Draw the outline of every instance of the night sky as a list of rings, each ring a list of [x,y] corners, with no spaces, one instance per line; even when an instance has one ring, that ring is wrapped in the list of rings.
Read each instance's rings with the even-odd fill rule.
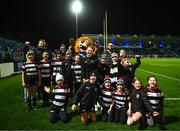
[[[83,33],[92,34],[98,34],[103,33],[103,16],[106,9],[108,13],[108,33],[113,34],[139,34],[152,35],[150,34],[165,35],[169,34],[172,35],[180,35],[180,17],[180,10],[178,2],[174,0],[164,1],[166,0],[145,0],[141,1],[135,0],[79,0],[82,2],[83,6],[82,12],[78,15],[79,21],[79,35]],[[47,40],[48,44],[52,47],[56,45],[62,41],[67,42],[70,37],[75,37],[75,15],[71,9],[71,4],[74,0],[2,0],[0,4],[0,15],[1,19],[0,30],[0,34],[3,36],[15,39],[23,42],[29,40],[33,42],[37,42],[41,37]]]

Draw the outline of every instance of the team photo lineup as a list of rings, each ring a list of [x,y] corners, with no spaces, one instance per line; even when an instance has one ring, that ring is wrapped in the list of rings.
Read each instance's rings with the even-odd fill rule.
[[[0,35],[0,130],[104,130],[180,130],[180,33],[179,22],[180,10],[178,1],[158,0],[143,1],[135,0],[13,0],[6,0],[1,2],[0,7],[1,12]]]
[[[113,43],[108,43],[106,50],[100,52],[97,43],[94,43],[88,39],[72,46],[67,47],[63,44],[61,44],[54,54],[49,50],[46,41],[43,39],[39,39],[37,50],[30,49],[28,41],[26,44],[29,48],[26,48],[26,61],[22,66],[22,83],[25,97],[24,98],[27,103],[27,112],[38,110],[38,108],[50,108],[50,116],[49,120],[51,123],[55,123],[60,120],[64,123],[68,123],[69,119],[67,107],[71,105],[71,112],[75,112],[79,109],[79,114],[83,125],[86,125],[89,121],[93,122],[97,121],[96,114],[98,110],[101,112],[101,121],[106,121],[115,122],[123,124],[132,125],[139,123],[142,129],[148,126],[152,126],[157,122],[160,126],[164,130],[166,121],[164,113],[164,96],[163,91],[158,87],[157,76],[151,75],[147,77],[146,85],[143,85],[141,79],[136,77],[135,73],[137,68],[141,65],[141,55],[137,54],[133,55],[128,54],[125,49],[120,49],[115,52]],[[131,58],[135,58],[135,62],[131,63]],[[37,101],[42,101],[38,106]]]

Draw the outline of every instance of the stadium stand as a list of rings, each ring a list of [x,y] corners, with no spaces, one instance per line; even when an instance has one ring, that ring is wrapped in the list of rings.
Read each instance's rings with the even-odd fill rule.
[[[124,35],[120,36],[120,35],[109,34],[107,39],[109,40],[107,41],[113,43],[116,50],[119,50],[119,48],[126,48],[126,49],[131,55],[136,54],[140,54],[145,57],[180,57],[180,37],[170,36],[171,35],[163,36],[158,36],[154,35],[146,36],[138,35],[140,36],[134,35]],[[87,36],[91,38],[95,41],[98,41],[99,44],[102,49],[104,45],[103,36],[102,34],[82,34],[83,36]]]

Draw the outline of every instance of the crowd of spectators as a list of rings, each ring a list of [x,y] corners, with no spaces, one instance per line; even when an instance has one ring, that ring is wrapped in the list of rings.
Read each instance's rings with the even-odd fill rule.
[[[31,42],[30,41],[22,42],[17,41],[13,40],[5,39],[7,38],[0,37],[0,63],[5,63],[14,61],[13,60],[13,56],[14,52],[20,51],[26,54],[29,49],[30,48],[31,48],[36,51],[37,49],[38,51],[38,46],[33,46]],[[137,45],[137,48],[126,48],[126,49],[133,57],[133,54],[140,54],[144,57],[152,58],[167,57],[178,57],[180,56],[178,48],[145,48],[139,48]],[[115,48],[119,49],[122,45],[121,44],[118,48],[117,44],[115,44]],[[59,48],[63,48],[67,46],[68,45],[65,45],[61,47]],[[54,52],[51,53],[54,54]]]

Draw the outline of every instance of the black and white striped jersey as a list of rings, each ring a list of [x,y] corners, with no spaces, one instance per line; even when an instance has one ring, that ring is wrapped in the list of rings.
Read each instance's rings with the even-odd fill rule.
[[[78,63],[73,62],[71,66],[72,74],[74,82],[78,83],[82,82],[82,65],[80,64],[76,64]]]
[[[163,109],[163,105],[164,95],[162,91],[158,88],[156,87],[153,88],[149,86],[146,88],[146,92],[147,98],[151,105],[154,110],[154,111],[161,112]]]
[[[70,89],[64,86],[60,86],[58,85],[53,89],[52,93],[53,97],[53,101],[52,102],[54,106],[63,107],[63,109],[66,105],[70,94]]]
[[[62,69],[61,65],[62,67],[62,61],[56,60],[57,59],[53,60],[52,59],[51,65],[52,71],[52,75],[55,77],[57,73],[60,73]]]
[[[100,95],[101,101],[102,106],[109,107],[110,107],[110,106],[112,103],[112,93],[114,92],[114,88],[112,88],[108,89],[103,86],[101,92],[101,97]]]
[[[47,62],[41,61],[39,65],[39,69],[41,74],[41,78],[50,78],[51,76],[51,65],[50,61]]]
[[[23,62],[22,69],[24,71],[26,79],[27,78],[37,78],[38,76],[38,65],[34,62],[29,63],[31,62],[25,62],[24,64]]]
[[[116,90],[116,91],[112,93],[112,95],[114,102],[115,108],[119,109],[120,108],[127,108],[128,104],[129,100],[130,102],[130,97],[129,93],[128,93],[125,91],[120,91]]]
[[[119,78],[123,76],[123,66],[122,65],[118,63],[119,64],[111,64],[110,69],[110,74],[109,74],[111,81],[111,83],[116,83]]]

